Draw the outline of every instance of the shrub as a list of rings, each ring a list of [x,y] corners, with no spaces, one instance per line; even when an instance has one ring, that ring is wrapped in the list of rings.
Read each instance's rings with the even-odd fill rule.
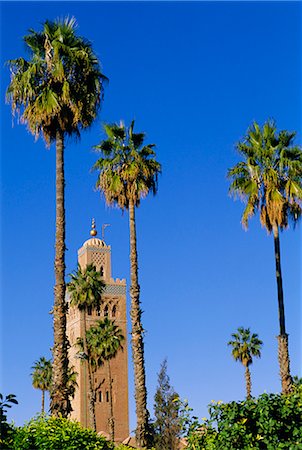
[[[122,444],[118,445],[115,447],[115,450],[129,450],[134,448],[132,447],[130,447],[126,445]]]
[[[118,450],[133,450],[133,447],[123,444],[120,444],[118,445],[113,449]],[[143,450],[157,450],[153,447],[150,449],[140,449]]]
[[[11,448],[13,437],[14,431],[13,426],[7,423],[7,418],[6,414],[8,408],[11,408],[12,404],[18,404],[15,394],[8,394],[4,399],[2,394],[0,392],[0,448],[3,449]]]
[[[220,402],[211,404],[209,408],[210,419],[201,424],[194,423],[188,435],[188,450],[249,450],[254,449],[279,450],[283,449],[292,450],[301,450],[302,446],[302,386],[295,388],[294,392],[288,395],[276,394],[261,394],[258,399],[252,399],[241,402],[233,402],[224,404]]]
[[[14,437],[14,443],[10,450],[34,450],[38,449],[53,450],[114,450],[114,445],[102,437],[97,435],[94,431],[88,429],[82,428],[79,423],[63,418],[46,417],[42,416],[33,419],[26,425],[17,428]]]

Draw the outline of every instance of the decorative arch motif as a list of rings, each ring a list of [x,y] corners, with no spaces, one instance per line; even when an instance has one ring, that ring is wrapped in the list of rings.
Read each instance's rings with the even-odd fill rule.
[[[119,302],[117,298],[112,298],[114,299],[106,299],[102,302],[100,312],[95,314],[99,315],[97,316],[107,317],[114,320],[118,318],[119,316]]]
[[[91,255],[91,260],[92,264],[93,264],[98,268],[99,266],[103,266],[104,268],[106,261],[106,257],[104,253],[97,252],[93,252]]]

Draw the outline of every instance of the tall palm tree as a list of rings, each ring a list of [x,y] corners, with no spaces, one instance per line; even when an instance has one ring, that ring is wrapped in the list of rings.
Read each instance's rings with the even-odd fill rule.
[[[131,334],[132,352],[134,367],[136,411],[137,419],[136,436],[137,444],[145,448],[149,441],[149,415],[147,409],[147,395],[145,373],[143,331],[141,319],[142,313],[140,305],[140,288],[138,280],[138,265],[136,231],[135,210],[140,204],[141,199],[151,192],[156,193],[158,176],[161,170],[161,166],[155,158],[154,144],[143,145],[145,133],[134,133],[134,120],[127,129],[123,123],[117,124],[108,124],[103,127],[108,138],[95,147],[103,154],[93,167],[100,172],[96,186],[104,194],[107,204],[116,205],[123,210],[129,210],[130,246],[130,261],[131,283],[130,291],[131,301],[131,321],[132,327]]]
[[[51,360],[47,360],[45,357],[41,357],[40,359],[36,361],[32,367],[33,372],[31,373],[32,379],[32,383],[33,387],[42,391],[42,400],[41,413],[44,414],[45,408],[45,391],[50,391],[51,387],[52,379],[52,365]]]
[[[278,355],[283,393],[287,393],[291,390],[292,382],[290,372],[290,364],[288,348],[288,336],[286,332],[281,264],[279,231],[287,228],[289,220],[297,221],[302,214],[302,151],[300,147],[293,146],[294,132],[281,131],[277,134],[275,123],[271,121],[267,121],[262,128],[255,121],[249,129],[245,137],[237,144],[237,148],[243,160],[228,171],[228,177],[232,179],[230,193],[237,195],[247,203],[242,218],[243,227],[247,228],[249,218],[260,211],[260,221],[262,226],[266,228],[268,234],[273,232],[278,299],[279,321],[280,333],[278,337]]]
[[[101,301],[101,297],[105,286],[101,274],[92,264],[88,264],[83,270],[79,264],[78,269],[75,273],[71,274],[71,280],[67,285],[67,289],[70,295],[70,306],[76,306],[83,313],[83,329],[82,333],[83,339],[83,350],[86,355],[87,353],[87,347],[86,332],[87,330],[86,315],[88,308],[94,308],[99,309]],[[89,401],[90,427],[96,431],[95,406],[95,401],[94,397],[92,375],[90,365],[88,364]]]
[[[110,440],[114,442],[115,435],[114,424],[115,426],[113,409],[112,380],[110,360],[115,357],[117,353],[122,347],[122,341],[125,339],[121,330],[114,322],[107,318],[102,321],[98,321],[95,325],[88,329],[86,334],[87,338],[87,346],[88,352],[95,368],[105,362],[107,365],[108,376],[109,396],[110,415],[109,420],[109,428]]]
[[[249,328],[246,329],[242,327],[238,327],[237,333],[233,333],[232,336],[233,340],[229,341],[228,345],[232,346],[232,354],[235,360],[241,362],[245,368],[246,389],[247,395],[247,399],[251,399],[251,379],[249,367],[253,361],[253,357],[261,357],[261,349],[263,342],[259,339],[257,334],[253,333],[252,336]]]
[[[7,91],[7,99],[11,103],[13,112],[17,112],[30,131],[37,138],[42,135],[48,147],[53,141],[56,146],[56,213],[54,309],[53,384],[51,400],[51,410],[53,415],[61,414],[66,417],[71,408],[66,387],[68,366],[68,344],[66,334],[65,271],[65,211],[64,188],[65,184],[64,169],[64,145],[65,137],[73,135],[80,136],[80,130],[90,126],[95,118],[102,99],[105,76],[101,73],[98,60],[92,50],[91,44],[85,39],[76,35],[76,22],[74,18],[67,18],[63,21],[46,21],[43,25],[42,31],[38,32],[31,29],[28,35],[24,37],[25,44],[30,53],[30,59],[19,58],[9,61],[11,72],[11,81]]]

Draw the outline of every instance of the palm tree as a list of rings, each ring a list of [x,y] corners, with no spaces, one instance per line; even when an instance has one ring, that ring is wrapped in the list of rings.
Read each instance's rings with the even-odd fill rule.
[[[42,414],[44,413],[45,395],[45,391],[48,391],[51,395],[52,387],[52,383],[53,365],[51,360],[47,360],[43,356],[39,360],[34,363],[32,375],[33,387],[42,390]],[[72,367],[68,367],[68,374],[67,387],[68,393],[70,398],[74,398],[75,390],[78,385],[76,380],[79,373],[75,372],[73,365]]]
[[[33,387],[42,391],[42,402],[41,413],[44,414],[45,408],[45,391],[50,391],[51,387],[52,379],[52,365],[51,360],[47,360],[45,357],[41,357],[40,359],[36,361],[32,367],[33,371],[31,374],[32,378],[32,383]]]
[[[66,417],[71,408],[66,387],[68,366],[68,343],[66,335],[65,272],[65,211],[64,188],[65,183],[64,170],[64,145],[65,137],[73,135],[80,136],[80,130],[90,126],[95,118],[102,99],[103,89],[105,78],[101,72],[98,60],[92,50],[91,44],[85,39],[76,35],[76,22],[74,18],[67,18],[63,21],[46,21],[41,32],[31,31],[24,39],[26,46],[30,53],[31,59],[20,58],[8,61],[11,71],[11,81],[7,91],[7,100],[11,103],[13,112],[17,112],[30,131],[37,138],[42,135],[48,147],[54,141],[56,145],[56,213],[54,309],[53,386],[51,401],[51,410],[54,415],[61,414]]]
[[[87,347],[86,332],[87,328],[86,317],[87,308],[94,308],[99,309],[101,301],[101,297],[105,286],[101,274],[92,264],[88,264],[83,270],[79,264],[78,269],[75,273],[71,274],[71,281],[67,284],[67,289],[70,295],[70,306],[76,306],[83,314],[83,350],[86,355],[87,353]],[[95,432],[96,430],[95,407],[95,402],[93,390],[92,374],[90,369],[90,365],[88,364],[89,401],[90,425]]]
[[[107,318],[102,321],[98,321],[95,325],[88,329],[86,334],[87,338],[87,346],[89,357],[93,363],[93,367],[96,368],[106,361],[108,373],[109,397],[110,414],[109,421],[109,428],[110,440],[114,442],[115,435],[114,430],[113,397],[112,392],[112,380],[110,360],[114,358],[119,350],[122,348],[122,342],[124,338],[122,331],[114,322]]]
[[[129,210],[130,246],[130,261],[131,283],[130,291],[131,301],[131,321],[132,327],[131,334],[132,352],[134,367],[136,411],[137,421],[136,436],[137,444],[145,448],[150,440],[149,429],[149,414],[147,410],[147,395],[145,375],[143,329],[141,320],[142,312],[140,305],[140,288],[138,280],[138,263],[136,233],[135,210],[140,204],[140,200],[146,196],[150,191],[156,194],[158,175],[161,170],[161,165],[155,160],[154,144],[143,145],[145,133],[133,133],[134,121],[132,121],[128,130],[123,123],[117,124],[108,124],[103,127],[108,138],[95,147],[102,155],[93,168],[100,171],[96,186],[104,194],[107,204],[116,205],[123,210]]]
[[[259,209],[261,225],[266,228],[268,234],[273,233],[274,239],[274,244],[279,317],[278,355],[283,394],[290,392],[292,385],[288,347],[288,334],[286,333],[281,263],[279,232],[287,227],[290,219],[295,223],[301,215],[302,193],[302,152],[300,147],[293,146],[294,132],[281,131],[277,134],[275,123],[267,120],[262,129],[255,121],[249,129],[244,139],[237,144],[237,148],[243,160],[228,171],[228,177],[232,179],[230,193],[237,195],[247,203],[242,218],[243,227],[247,228],[249,218],[253,216]]]
[[[228,342],[228,345],[232,346],[232,354],[235,360],[241,362],[245,368],[246,389],[247,395],[247,399],[251,399],[251,379],[249,367],[253,361],[252,357],[261,357],[261,349],[263,342],[259,339],[257,334],[253,333],[252,336],[249,328],[245,329],[242,327],[238,327],[237,333],[233,333],[232,336],[233,340]]]

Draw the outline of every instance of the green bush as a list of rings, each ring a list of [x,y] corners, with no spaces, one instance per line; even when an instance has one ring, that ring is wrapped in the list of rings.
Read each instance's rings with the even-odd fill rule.
[[[15,394],[9,394],[4,398],[1,392],[0,395],[0,449],[7,449],[11,448],[13,439],[14,431],[14,427],[10,424],[7,423],[7,417],[6,413],[8,408],[11,408],[12,404],[18,404]]]
[[[302,387],[297,387],[294,392],[289,395],[275,394],[261,394],[258,399],[252,399],[241,402],[233,402],[224,404],[220,402],[211,404],[209,408],[210,419],[202,424],[194,423],[188,435],[188,449],[193,450],[264,450],[302,450]]]
[[[79,423],[66,419],[41,416],[32,420],[27,424],[21,427],[16,428],[15,432],[13,445],[11,450],[63,450],[114,450],[114,445],[110,442],[106,441],[106,439],[98,435],[93,431],[88,429],[82,428]]]
[[[133,447],[127,445],[121,444],[118,445],[113,449],[118,450],[133,450]],[[152,447],[151,449],[141,449],[144,450],[154,450],[156,449]]]
[[[132,447],[130,447],[126,445],[122,444],[118,445],[115,447],[115,450],[129,450],[134,448]]]

